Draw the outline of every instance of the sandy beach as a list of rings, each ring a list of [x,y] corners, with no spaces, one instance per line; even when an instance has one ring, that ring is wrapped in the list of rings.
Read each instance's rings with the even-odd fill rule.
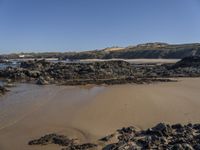
[[[178,123],[199,122],[200,109],[199,111],[200,103],[199,99],[200,95],[200,78],[181,78],[178,82],[160,83],[156,83],[148,85],[137,85],[133,84],[104,86],[57,86],[53,85],[41,86],[26,84],[21,84],[14,88],[8,93],[0,98],[0,149],[27,150],[44,149],[53,150],[60,149],[60,147],[55,145],[41,146],[27,146],[28,141],[48,133],[61,133],[73,138],[79,138],[81,142],[93,142],[101,137],[111,133],[119,128],[132,125],[138,128],[145,129],[154,125],[160,122],[173,123]]]

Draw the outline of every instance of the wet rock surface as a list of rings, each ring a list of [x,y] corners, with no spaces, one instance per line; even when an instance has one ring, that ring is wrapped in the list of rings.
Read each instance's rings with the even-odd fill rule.
[[[66,147],[61,149],[63,150],[84,150],[96,147],[98,146],[96,144],[88,143],[81,144],[77,144],[76,139],[69,139],[67,136],[55,134],[53,133],[54,134],[49,134],[42,137],[38,139],[30,141],[28,144],[31,145],[41,145],[56,144],[64,147]]]
[[[98,141],[94,143],[88,143],[80,144],[76,143],[76,140],[72,139],[68,139],[67,137],[62,135],[50,134],[40,138],[41,139],[34,140],[29,142],[29,145],[36,145],[57,144],[65,147],[61,150],[79,150],[90,149],[117,150],[129,150],[154,149],[183,150],[198,150],[200,147],[200,124],[190,124],[185,125],[177,124],[171,125],[163,123],[159,123],[154,127],[144,130],[137,129],[133,127],[124,127],[118,130],[114,133],[104,137]],[[102,143],[100,145],[99,141]],[[111,141],[115,141],[114,143]]]
[[[28,143],[30,145],[42,145],[53,144],[57,144],[63,146],[71,146],[69,145],[73,144],[74,141],[67,138],[66,136],[54,134],[49,134],[47,135],[46,135],[36,140],[33,140]]]

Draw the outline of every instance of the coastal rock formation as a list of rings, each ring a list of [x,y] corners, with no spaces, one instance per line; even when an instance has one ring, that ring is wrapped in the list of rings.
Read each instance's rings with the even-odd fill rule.
[[[167,79],[151,79],[135,78],[134,75],[133,69],[130,63],[123,61],[106,61],[102,62],[80,63],[71,63],[57,62],[59,63],[48,62],[44,60],[38,60],[40,61],[34,60],[36,61],[27,61],[21,63],[20,67],[8,67],[5,69],[0,71],[0,77],[11,79],[15,81],[32,81],[40,85],[50,84],[54,83],[70,85],[96,84],[110,84],[133,83],[141,83],[146,82],[148,83],[154,81],[170,81]]]
[[[155,64],[141,64],[139,65],[135,64],[131,64],[125,61],[115,60],[117,61],[106,61],[98,62],[82,63],[80,62],[74,63],[58,62],[56,63],[43,60],[26,61],[22,62],[19,67],[9,67],[0,70],[0,77],[3,78],[9,79],[13,81],[32,82],[40,85],[53,84],[74,85],[97,84],[112,84],[135,83],[140,84],[144,83],[159,82],[167,82],[172,81],[166,78],[183,77],[200,77],[200,57],[196,56],[191,57],[187,57],[183,59],[175,64],[161,64],[163,65]]]
[[[158,149],[181,150],[194,150],[194,149],[198,150],[200,147],[200,124],[192,124],[190,123],[186,125],[178,124],[171,125],[163,123],[159,123],[154,127],[144,130],[140,130],[133,127],[132,126],[119,129],[114,133],[110,135],[100,139],[101,143],[98,142],[94,143],[77,144],[74,139],[70,140],[65,136],[61,135],[51,134],[47,135],[36,140],[31,141],[27,144],[32,145],[36,145],[57,144],[66,147],[61,150],[78,150],[82,149],[83,150],[92,148],[96,148],[106,150],[128,150],[132,149],[136,150],[147,149]],[[114,143],[112,143],[112,140],[117,141]]]
[[[170,64],[154,65],[133,65],[133,68],[135,77],[139,77],[143,76],[145,78],[158,78],[181,77],[200,77],[200,57],[198,56],[191,56],[193,57],[188,57],[184,58],[178,62],[174,64]]]
[[[186,57],[182,59],[182,60],[178,62],[174,65],[173,64],[173,68],[179,68],[194,67],[200,67],[200,56],[193,56],[189,57]]]

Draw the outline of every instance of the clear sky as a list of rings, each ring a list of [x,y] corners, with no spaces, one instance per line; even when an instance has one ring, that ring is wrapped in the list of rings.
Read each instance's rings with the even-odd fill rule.
[[[0,53],[5,53],[27,51],[64,51],[96,49],[113,46],[124,46],[133,45],[141,43],[152,42],[185,43],[196,42],[200,42],[200,0],[0,0]]]

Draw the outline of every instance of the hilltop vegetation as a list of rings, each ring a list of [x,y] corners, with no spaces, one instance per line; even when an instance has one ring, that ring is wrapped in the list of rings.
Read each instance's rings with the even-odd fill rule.
[[[103,59],[120,58],[125,59],[150,58],[166,58],[173,59],[171,58],[180,59],[190,56],[199,56],[200,54],[200,44],[198,43],[190,44],[186,44],[172,45],[164,43],[147,43],[145,44],[141,44],[136,46],[132,46],[123,48],[119,47],[106,48],[101,50],[95,50],[79,52],[71,52],[61,53],[57,52],[37,53],[21,53],[21,55],[27,55],[27,57],[38,58],[58,58],[62,60],[69,59],[73,60],[74,59]],[[1,55],[0,58],[8,58],[6,59],[13,58],[19,58],[19,54],[12,54],[8,55]]]

